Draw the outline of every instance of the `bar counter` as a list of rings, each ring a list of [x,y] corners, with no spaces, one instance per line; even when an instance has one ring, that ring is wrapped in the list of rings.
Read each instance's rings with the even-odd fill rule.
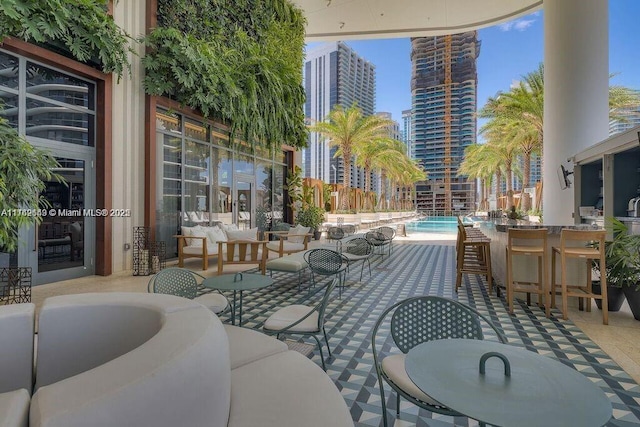
[[[493,278],[495,282],[504,288],[506,281],[506,253],[508,229],[513,228],[535,229],[548,228],[547,247],[548,268],[545,282],[546,288],[550,289],[552,247],[560,247],[560,234],[562,229],[598,230],[603,229],[595,225],[560,226],[556,225],[548,225],[520,220],[494,219],[489,219],[480,223],[480,230],[491,239],[491,259]],[[524,256],[514,256],[513,263],[514,281],[537,281],[538,267],[537,258]],[[584,261],[569,260],[567,266],[567,278],[569,283],[587,283],[587,271],[584,265]],[[556,255],[556,283],[560,284],[560,258]],[[569,305],[578,307],[577,298],[569,298]],[[562,303],[558,294],[556,300],[556,308]],[[523,298],[524,294],[515,293],[517,298]]]

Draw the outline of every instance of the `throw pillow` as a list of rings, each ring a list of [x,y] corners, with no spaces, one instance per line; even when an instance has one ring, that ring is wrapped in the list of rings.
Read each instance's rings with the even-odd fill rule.
[[[227,236],[229,241],[238,240],[244,240],[257,241],[258,228],[256,227],[248,230],[227,230]]]
[[[225,232],[221,229],[217,227],[209,227],[209,230],[207,230],[207,235],[209,239],[210,243],[215,244],[219,241],[227,241],[227,236]]]
[[[191,234],[194,227],[190,227],[182,226],[181,229],[181,235],[186,236],[190,236],[193,234]],[[192,239],[185,239],[185,244],[186,246],[190,246],[192,243]]]
[[[222,223],[221,225],[220,223],[220,227],[223,231],[227,232],[231,230],[232,231],[236,231],[238,230],[238,226],[235,224],[226,224]]]
[[[311,227],[305,227],[300,225],[296,225],[296,227],[291,228],[288,233],[288,236],[287,240],[292,243],[303,243],[306,237],[301,235],[309,233]]]
[[[191,232],[191,236],[194,237],[208,237],[206,231],[201,227],[194,227]],[[204,240],[202,239],[190,239],[192,243],[188,246],[197,247],[202,247],[203,245]]]

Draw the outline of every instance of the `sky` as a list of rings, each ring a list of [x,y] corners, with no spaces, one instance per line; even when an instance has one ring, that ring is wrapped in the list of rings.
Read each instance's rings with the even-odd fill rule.
[[[477,62],[478,82],[477,102],[479,109],[485,104],[488,98],[494,96],[500,91],[508,91],[511,84],[530,72],[535,70],[543,60],[543,12],[540,11],[509,22],[479,30],[478,35],[481,45]],[[410,90],[411,68],[410,54],[411,44],[409,38],[362,40],[350,40],[344,41],[361,56],[376,66],[376,111],[392,112],[392,118],[402,125],[401,111],[411,108],[411,95]],[[640,0],[609,0],[609,71],[616,74],[611,80],[611,84],[623,85],[640,90],[640,35],[637,31],[637,18],[640,14]],[[317,46],[323,43],[309,43],[308,48]]]

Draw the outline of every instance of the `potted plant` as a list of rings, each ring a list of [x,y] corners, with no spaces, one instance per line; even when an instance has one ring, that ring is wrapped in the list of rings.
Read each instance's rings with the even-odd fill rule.
[[[314,231],[314,239],[319,240],[321,233],[319,230],[319,228],[324,221],[324,209],[314,206],[305,206],[300,209],[297,214],[296,221],[299,224],[306,227],[310,227]]]
[[[640,294],[636,291],[640,289],[640,235],[634,235],[630,234],[627,226],[620,221],[611,217],[608,221],[614,233],[614,239],[606,244],[606,274],[609,291],[608,298],[612,295],[613,288],[618,288],[618,292],[622,292],[627,300],[635,319],[640,321]]]

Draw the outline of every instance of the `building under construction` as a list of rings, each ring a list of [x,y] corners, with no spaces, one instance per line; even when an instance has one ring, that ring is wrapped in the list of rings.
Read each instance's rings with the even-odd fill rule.
[[[428,174],[428,180],[417,185],[417,207],[421,211],[440,215],[475,210],[475,181],[457,175],[459,166],[464,156],[464,148],[476,142],[477,77],[476,62],[480,46],[476,31],[446,36],[413,38],[411,55],[412,65],[412,157],[421,162]]]

